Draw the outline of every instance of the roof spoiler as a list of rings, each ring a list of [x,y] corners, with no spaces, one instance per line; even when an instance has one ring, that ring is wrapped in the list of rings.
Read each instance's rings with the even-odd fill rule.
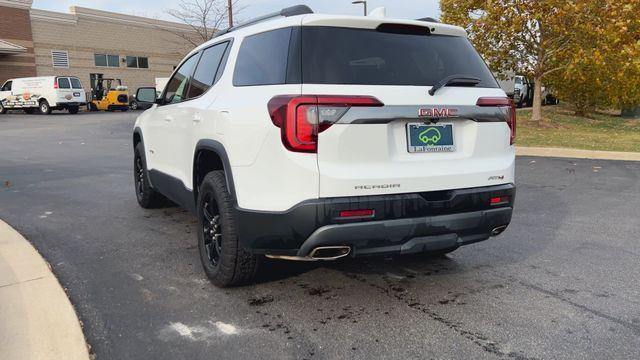
[[[416,19],[418,21],[431,22],[435,23],[439,23],[439,21],[431,17],[426,17],[422,18]]]
[[[284,8],[282,10],[249,20],[240,24],[231,27],[220,31],[213,37],[217,37],[231,32],[239,29],[245,27],[265,21],[273,18],[280,17],[288,17],[307,14],[313,14],[313,10],[306,5],[298,5],[290,7]]]

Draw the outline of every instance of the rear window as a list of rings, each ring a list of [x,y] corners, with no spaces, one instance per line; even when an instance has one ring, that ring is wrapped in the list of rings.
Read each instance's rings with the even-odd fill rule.
[[[233,80],[234,86],[242,86],[263,85],[284,84],[286,81],[289,46],[292,28],[283,28],[250,36],[244,39],[241,45],[236,63]]]
[[[58,78],[58,88],[63,89],[70,89],[71,87],[70,83],[69,78]]]
[[[497,84],[485,63],[466,38],[442,35],[418,35],[363,29],[307,26],[302,28],[302,83],[317,84],[397,85],[431,86],[449,75],[465,75],[479,78],[481,82],[475,86],[497,88]]]
[[[70,78],[70,83],[71,81],[72,88],[77,89],[82,89],[82,86],[80,80],[76,78]]]

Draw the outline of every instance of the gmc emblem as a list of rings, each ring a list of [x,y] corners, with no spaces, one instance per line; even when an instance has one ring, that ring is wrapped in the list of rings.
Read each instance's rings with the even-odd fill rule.
[[[457,117],[457,113],[458,109],[452,108],[420,108],[418,112],[419,117],[442,118],[449,117]]]

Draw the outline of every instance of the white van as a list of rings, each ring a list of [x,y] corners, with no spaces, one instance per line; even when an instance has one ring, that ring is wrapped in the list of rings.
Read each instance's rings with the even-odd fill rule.
[[[23,110],[27,113],[31,114],[38,110],[42,114],[50,114],[52,110],[59,110],[66,109],[71,114],[76,114],[79,110],[80,106],[86,105],[86,95],[81,82],[77,77],[57,76],[48,76],[44,77],[37,77],[10,79],[5,82],[0,89],[0,114],[4,113],[8,110]]]

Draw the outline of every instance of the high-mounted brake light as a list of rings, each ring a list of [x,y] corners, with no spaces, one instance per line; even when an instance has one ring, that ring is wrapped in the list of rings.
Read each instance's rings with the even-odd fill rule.
[[[510,143],[512,146],[515,142],[516,134],[516,110],[514,102],[510,99],[505,97],[482,97],[477,100],[476,105],[482,107],[509,107],[509,116],[507,120],[507,123],[510,129]]]
[[[351,107],[373,106],[383,106],[383,103],[374,97],[362,96],[307,95],[283,95],[272,98],[268,103],[268,108],[273,124],[281,129],[282,142],[289,151],[316,153],[318,134],[324,131],[341,118]]]

